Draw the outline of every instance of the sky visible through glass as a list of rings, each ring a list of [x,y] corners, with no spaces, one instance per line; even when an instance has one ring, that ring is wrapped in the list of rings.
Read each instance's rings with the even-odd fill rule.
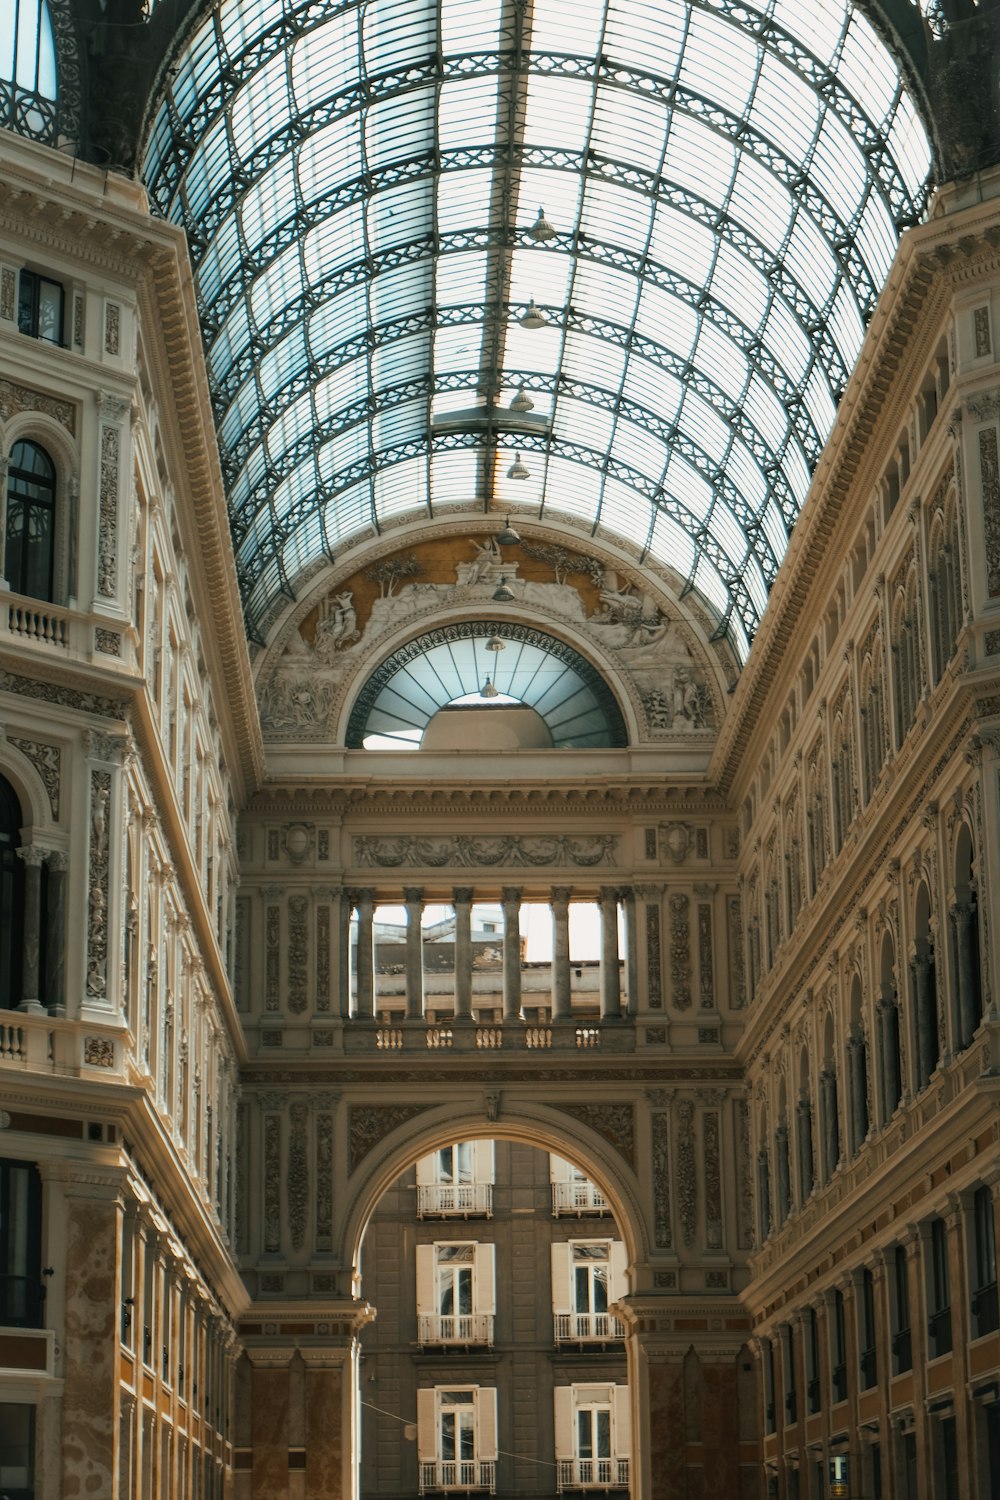
[[[540,0],[522,7],[491,0],[222,0],[179,51],[147,141],[144,174],[159,210],[188,226],[248,629],[260,637],[302,583],[353,539],[405,517],[471,508],[558,518],[627,542],[699,595],[744,658],[903,228],[923,213],[930,160],[926,135],[895,63],[862,13],[839,0]],[[553,232],[532,233],[541,205]],[[528,477],[508,477],[516,453]],[[531,410],[510,410],[522,390]]]

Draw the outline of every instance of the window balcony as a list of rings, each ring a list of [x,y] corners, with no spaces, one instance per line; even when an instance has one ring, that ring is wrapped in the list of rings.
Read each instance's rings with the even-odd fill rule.
[[[424,1345],[493,1345],[493,1314],[433,1315],[421,1314],[418,1319],[418,1341]]]
[[[496,1463],[492,1460],[473,1460],[446,1461],[442,1460],[420,1462],[419,1468],[419,1493],[459,1491],[478,1491],[495,1495],[496,1481]]]
[[[602,1342],[624,1339],[625,1333],[624,1325],[609,1312],[597,1313],[557,1313],[554,1318],[556,1343],[577,1342]]]
[[[419,1185],[417,1192],[417,1218],[433,1216],[476,1217],[492,1217],[492,1184],[483,1182]]]
[[[579,1216],[585,1213],[603,1214],[609,1212],[607,1200],[590,1181],[552,1182],[552,1216],[569,1215]]]
[[[557,1465],[557,1493],[576,1490],[600,1490],[627,1489],[629,1484],[629,1460],[625,1458],[559,1459]]]

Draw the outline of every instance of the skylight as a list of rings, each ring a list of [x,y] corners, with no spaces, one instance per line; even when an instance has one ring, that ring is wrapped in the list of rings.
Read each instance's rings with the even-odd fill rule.
[[[840,0],[541,0],[518,6],[495,0],[221,0],[178,51],[149,134],[143,170],[155,204],[189,231],[248,629],[259,638],[325,557],[393,519],[461,507],[568,517],[631,543],[699,593],[744,658],[903,228],[923,213],[930,160],[926,135],[894,60],[859,10]],[[529,232],[541,204],[556,234],[539,240]],[[535,404],[529,420],[508,409],[521,386]],[[529,303],[542,310],[543,327],[522,326]],[[508,478],[515,449],[530,473]]]

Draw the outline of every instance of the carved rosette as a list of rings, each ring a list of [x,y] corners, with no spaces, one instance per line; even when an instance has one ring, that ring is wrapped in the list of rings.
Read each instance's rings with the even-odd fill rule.
[[[611,1144],[632,1168],[635,1163],[635,1127],[633,1106],[629,1103],[595,1103],[591,1104],[567,1104],[558,1106],[562,1111],[570,1115],[595,1132]]]
[[[353,1173],[367,1154],[392,1132],[425,1111],[430,1106],[414,1104],[390,1106],[352,1106],[349,1113],[349,1172]]]

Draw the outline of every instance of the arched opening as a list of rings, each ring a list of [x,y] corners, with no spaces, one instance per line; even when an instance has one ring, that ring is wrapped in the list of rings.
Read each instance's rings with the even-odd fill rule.
[[[3,571],[12,592],[51,602],[54,597],[55,544],[56,530],[56,471],[49,454],[38,444],[30,441],[19,441],[13,445],[8,464],[6,532],[4,540]]]

